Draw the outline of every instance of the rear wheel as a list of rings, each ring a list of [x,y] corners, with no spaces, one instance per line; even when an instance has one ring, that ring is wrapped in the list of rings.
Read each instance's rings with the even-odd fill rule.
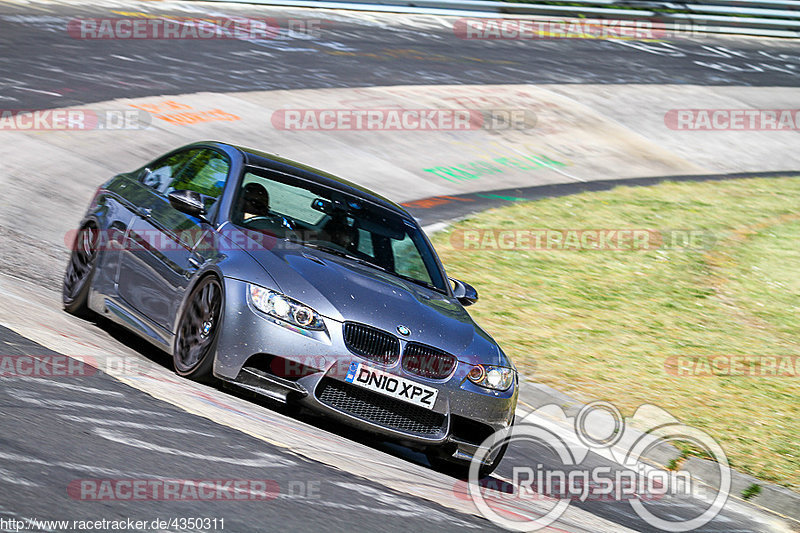
[[[65,274],[62,289],[62,301],[64,309],[71,314],[84,317],[89,315],[88,300],[89,291],[96,266],[99,237],[99,232],[96,226],[90,223],[80,229],[73,244],[71,256]]]
[[[220,282],[213,276],[208,276],[200,281],[191,292],[186,304],[178,327],[178,331],[175,341],[173,360],[176,373],[185,377],[196,380],[200,380],[208,378],[211,372],[218,333],[221,323],[222,293]]]

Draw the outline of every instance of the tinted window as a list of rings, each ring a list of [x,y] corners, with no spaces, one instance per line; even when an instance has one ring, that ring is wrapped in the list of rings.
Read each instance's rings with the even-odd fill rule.
[[[183,151],[155,162],[145,169],[140,178],[143,184],[154,189],[162,194],[168,194],[168,189],[174,178],[178,176],[180,172],[192,158],[196,155],[196,151]]]
[[[154,189],[165,196],[174,190],[192,190],[204,195],[207,209],[211,206],[220,195],[224,187],[230,167],[224,156],[210,149],[195,149],[181,152],[158,161],[149,167],[151,172],[145,172],[141,179],[144,184]]]
[[[230,166],[226,159],[220,154],[212,150],[199,150],[182,170],[177,178],[170,185],[171,190],[192,190],[214,199],[218,198],[224,187]]]
[[[312,201],[318,196],[312,191],[270,179],[265,178],[247,171],[243,179],[240,195],[247,189],[247,185],[252,183],[260,185],[266,192],[266,204],[271,214],[288,216],[307,225],[317,225],[325,215],[311,207]],[[255,213],[243,212],[243,216],[248,218]],[[242,210],[246,211],[246,207],[242,205]]]
[[[444,292],[447,284],[437,265],[434,253],[415,224],[402,218],[399,214],[343,192],[259,169],[249,169],[244,175],[231,218],[233,223],[250,230],[264,232],[336,255],[340,255]]]

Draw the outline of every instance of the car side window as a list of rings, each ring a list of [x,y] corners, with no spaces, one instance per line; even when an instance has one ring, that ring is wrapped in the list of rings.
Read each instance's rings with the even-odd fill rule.
[[[168,193],[172,190],[189,190],[197,192],[206,197],[206,207],[214,203],[221,194],[228,176],[230,165],[224,156],[213,150],[208,149],[194,150],[194,156],[184,167],[170,185]]]
[[[207,149],[193,149],[177,153],[154,163],[141,177],[142,183],[156,190],[159,194],[166,196],[174,190],[190,190],[195,191],[203,195],[206,208],[210,209],[222,192],[227,179],[230,166],[225,157],[213,150]]]
[[[164,195],[168,194],[167,190],[172,182],[186,165],[196,154],[196,150],[190,150],[177,153],[157,161],[146,168],[140,178],[141,182],[145,185]]]

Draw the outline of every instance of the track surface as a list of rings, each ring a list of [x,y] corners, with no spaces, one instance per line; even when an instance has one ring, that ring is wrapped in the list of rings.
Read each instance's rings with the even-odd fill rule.
[[[269,529],[280,524],[291,524],[292,530],[326,530],[331,523],[347,524],[357,517],[359,528],[372,531],[424,530],[434,523],[437,530],[452,531],[494,529],[491,524],[474,517],[454,513],[430,502],[396,493],[361,478],[272,447],[242,433],[163,403],[100,372],[89,377],[68,379],[0,378],[0,409],[4,413],[3,433],[0,437],[0,482],[0,517],[57,520],[132,519],[150,522],[156,518],[201,517],[224,519],[224,531],[253,532],[261,523]],[[79,479],[141,479],[270,480],[276,483],[275,499],[247,501],[208,501],[201,504],[182,502],[98,502],[74,500],[65,488]],[[49,356],[55,353],[5,328],[0,328],[0,348],[3,354]]]
[[[12,377],[0,378],[0,410],[5,415],[0,453],[0,516],[60,520],[135,519],[190,517],[225,518],[225,530],[251,532],[254,524],[271,524],[297,531],[310,531],[333,524],[336,530],[412,531],[493,530],[494,525],[470,513],[457,513],[436,503],[441,496],[459,488],[459,479],[427,470],[420,476],[415,469],[428,465],[424,457],[409,450],[328,424],[325,420],[273,411],[276,406],[249,404],[243,414],[265,421],[264,430],[279,440],[297,432],[304,449],[282,448],[235,430],[237,425],[211,413],[195,416],[122,383],[98,370],[94,375],[44,378]],[[164,479],[188,480],[271,480],[277,484],[277,498],[269,501],[220,502],[85,501],[69,495],[66,488],[87,479]],[[59,310],[33,306],[41,330],[74,340],[87,347],[116,347],[111,356],[136,358],[135,364],[166,385],[170,358],[105,321],[94,323],[69,318],[64,328],[63,318],[50,319]],[[627,502],[589,502],[573,502],[571,510],[549,531],[595,532],[600,531],[659,531],[637,517]],[[512,476],[512,466],[543,464],[543,468],[562,469],[553,452],[544,447],[527,442],[512,446],[492,480],[500,484]],[[769,522],[734,501],[710,523],[696,531],[727,533],[769,530]],[[0,327],[0,352],[7,355],[53,356],[57,353],[5,327]],[[696,516],[705,505],[699,499],[666,499],[647,504],[649,511],[668,519]],[[194,386],[190,393],[229,412],[242,412],[233,391]],[[343,471],[334,458],[318,455],[326,447],[356,463]],[[580,468],[615,465],[592,452]],[[359,467],[357,462],[377,462],[386,475],[377,475]],[[392,475],[415,487],[392,490]],[[20,305],[19,314],[29,314],[28,305]],[[5,293],[8,302],[19,301],[12,293]],[[412,493],[429,494],[425,499]],[[49,295],[37,289],[33,294]]]
[[[702,36],[650,43],[598,40],[480,41],[460,39],[453,34],[452,19],[276,9],[208,3],[119,3],[84,6],[41,3],[0,5],[0,49],[11,51],[0,58],[0,100],[5,107],[50,108],[128,97],[208,91],[213,92],[422,84],[623,84],[674,84],[796,87],[800,73],[800,53],[794,41]],[[82,40],[70,38],[65,29],[68,20],[83,17],[98,18],[153,13],[186,17],[271,16],[281,22],[290,19],[323,20],[319,34],[283,33],[276,39],[248,41],[233,40],[195,41],[159,40]]]
[[[89,355],[113,373],[114,380],[99,371],[82,380],[69,375],[53,379],[3,378],[1,405],[9,420],[3,435],[11,453],[2,456],[0,505],[10,517],[69,520],[168,517],[167,512],[184,511],[181,516],[224,518],[234,531],[281,528],[311,532],[326,524],[335,531],[389,527],[393,530],[493,529],[468,506],[464,497],[454,494],[459,480],[430,470],[419,455],[394,445],[374,441],[323,420],[293,417],[223,391],[174,378],[165,355],[117,328],[71,318],[54,306],[57,295],[29,284],[17,287],[12,279],[0,275],[0,294],[14,307],[0,308],[0,321],[43,341],[40,345],[6,328],[0,329],[5,351],[12,355],[53,355],[43,345],[55,345],[65,353]],[[205,502],[182,501],[180,507],[149,501],[99,503],[72,500],[64,495],[71,482],[88,479],[269,479],[277,482],[279,498],[265,502],[221,502],[218,507]],[[577,510],[567,512],[558,530],[585,532],[625,530],[600,518]],[[319,524],[313,511],[281,509],[284,500],[319,506]],[[350,520],[328,509],[347,511],[354,517]],[[416,527],[411,517],[422,517],[424,523]],[[210,430],[215,424],[235,429]],[[42,471],[52,472],[51,479],[44,479]]]
[[[716,37],[680,38],[663,44],[601,41],[473,42],[456,39],[448,22],[421,16],[364,15],[199,3],[99,3],[91,6],[33,2],[0,4],[0,106],[6,109],[30,109],[69,106],[122,98],[189,93],[417,84],[685,84],[715,86],[795,87],[800,76],[800,55],[794,42]],[[353,435],[314,419],[287,417],[267,406],[249,404],[248,413],[260,419],[263,431],[273,430],[277,441],[299,433],[312,449],[318,439],[334,447],[336,462],[312,450],[278,446],[216,416],[200,417],[100,372],[87,378],[51,379],[0,378],[0,410],[4,416],[0,444],[0,516],[68,520],[204,516],[225,519],[225,530],[246,531],[279,529],[400,531],[493,529],[489,521],[437,502],[437,495],[451,489],[458,480],[426,469],[425,460],[405,449]],[[70,38],[64,27],[71,18],[135,16],[145,13],[214,17],[234,15],[278,18],[317,18],[325,20],[320,35],[285,34],[271,41],[84,41]],[[65,488],[77,478],[155,478],[197,479],[268,479],[276,481],[281,493],[270,502],[110,502],[96,503],[71,500]],[[575,504],[576,510],[557,523],[555,531],[654,531],[633,514],[627,502]],[[56,334],[73,339],[104,337],[103,350],[129,354],[161,372],[169,363],[146,345],[106,325],[69,319]],[[733,501],[717,519],[699,531],[767,531],[772,527],[764,516]],[[55,352],[9,329],[0,326],[0,355],[47,355]],[[31,319],[49,325],[60,321],[56,292],[42,292],[46,306],[27,308],[2,291],[5,306],[20,305]],[[554,464],[543,449],[513,446],[497,475],[509,478],[511,464]],[[655,502],[656,513],[671,517],[696,515],[703,504],[696,500]],[[358,468],[359,453],[365,462],[384,464],[386,472],[405,472],[405,486],[395,489],[390,476],[375,476]],[[238,399],[226,391],[205,387],[205,397],[224,404]],[[47,276],[62,267],[44,263],[46,253],[36,256]],[[606,459],[592,455],[588,465],[607,465]],[[5,310],[10,322],[14,311]]]

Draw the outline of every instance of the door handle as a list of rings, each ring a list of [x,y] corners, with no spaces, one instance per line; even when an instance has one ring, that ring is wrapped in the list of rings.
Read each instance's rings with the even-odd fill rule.
[[[151,216],[153,209],[151,208],[144,207],[140,207],[138,210],[138,214],[144,218],[148,218]]]

